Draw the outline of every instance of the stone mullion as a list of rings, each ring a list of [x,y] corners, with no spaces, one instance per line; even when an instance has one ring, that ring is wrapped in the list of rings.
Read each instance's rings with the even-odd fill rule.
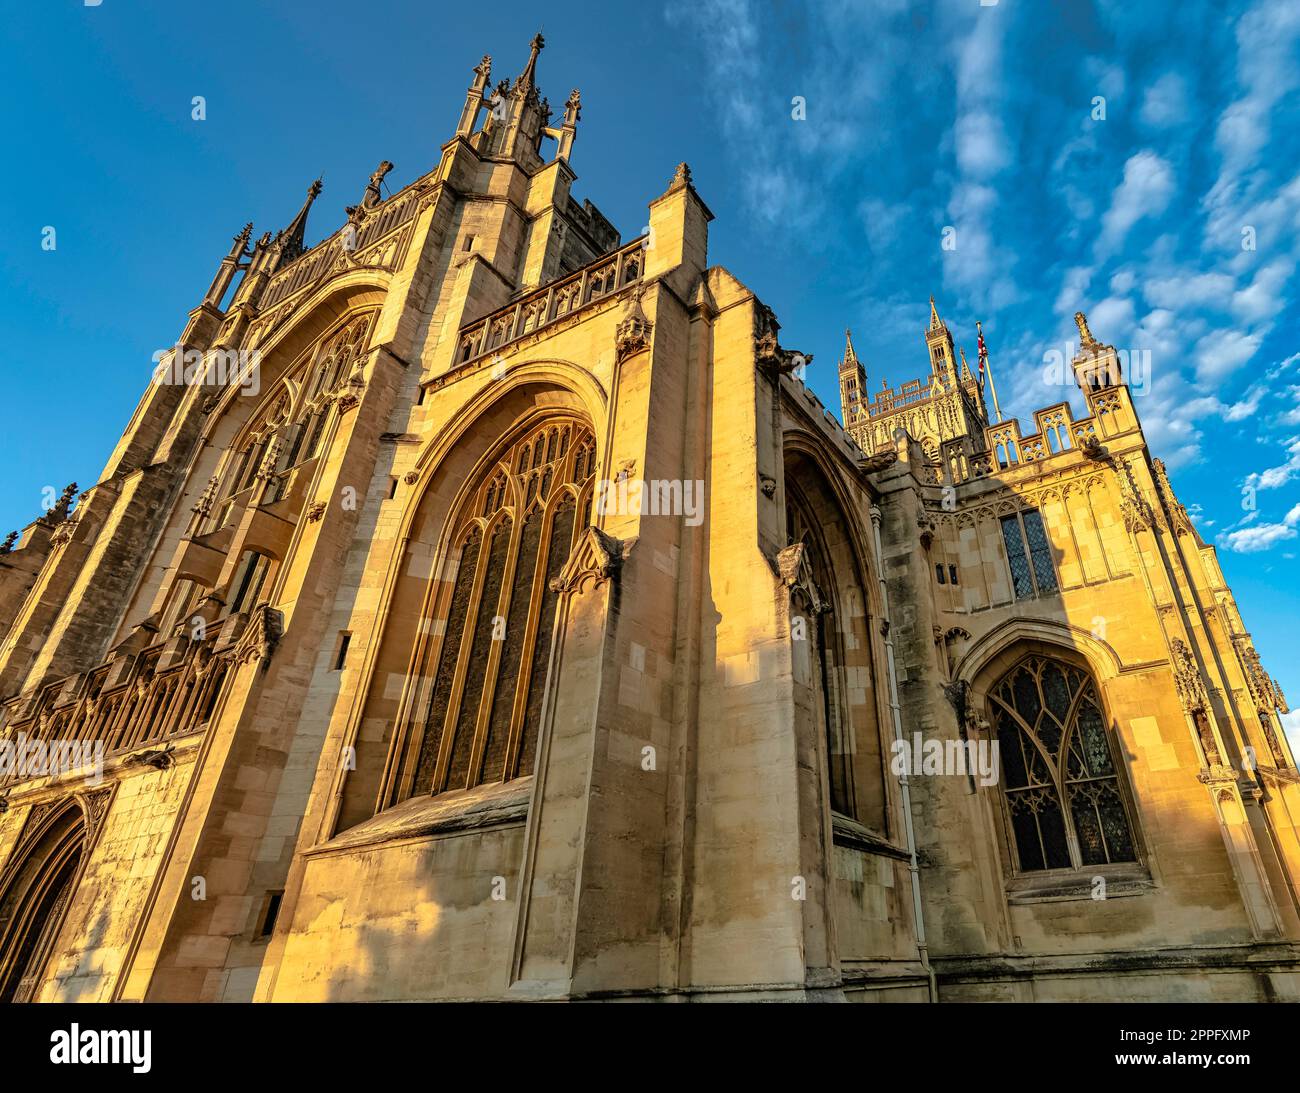
[[[203,682],[195,675],[193,662],[187,665],[177,691],[177,696],[166,716],[159,739],[164,739],[182,734],[186,726],[191,722],[198,698],[203,688]]]
[[[436,559],[425,595],[415,644],[407,670],[407,680],[416,682],[404,689],[394,724],[393,742],[390,747],[373,811],[380,812],[409,797],[415,787],[415,773],[420,761],[420,748],[428,728],[428,714],[421,725],[421,711],[432,699],[438,662],[447,638],[446,625],[438,636],[432,635],[433,623],[448,613],[456,582],[443,580],[439,574],[446,570],[447,558]],[[405,556],[409,540],[398,546],[398,556]],[[457,538],[451,537],[447,542],[454,543]]]
[[[376,813],[412,796],[423,739],[428,730],[428,706],[433,697],[437,670],[446,640],[446,625],[440,635],[431,635],[433,623],[449,614],[455,587],[455,579],[448,581],[440,578],[448,559],[443,557],[433,571],[434,575],[426,592],[417,641],[408,669],[408,680],[415,679],[416,684],[407,688],[398,711],[395,734],[376,803]],[[463,555],[457,563],[457,573],[464,562]],[[455,543],[459,536],[453,536],[448,542]],[[406,551],[404,543],[399,553]]]
[[[126,691],[118,708],[115,712],[109,724],[105,726],[104,747],[106,752],[114,752],[120,745],[120,738],[125,736],[126,730],[125,724],[132,714],[138,703],[138,696],[134,692],[136,682],[132,681],[127,684]]]
[[[188,706],[194,688],[190,665],[186,666],[174,676],[169,696],[160,711],[156,730],[153,734],[153,739],[158,742],[173,734],[173,727],[180,722],[180,717]]]
[[[561,489],[554,492],[542,515],[544,522],[540,536],[528,608],[525,637],[520,656],[520,664],[505,753],[504,773],[507,778],[515,777],[521,756],[528,697],[532,682],[533,661],[541,625],[541,611],[547,589],[548,562],[554,534],[556,513],[567,491]],[[572,550],[577,544],[580,513],[580,498],[575,498],[574,523]],[[578,445],[574,442],[566,456],[565,468],[571,468]],[[560,477],[568,478],[571,471]]]
[[[485,678],[473,729],[473,740],[467,774],[467,785],[471,787],[479,784],[502,654],[506,639],[493,641],[485,668]],[[495,613],[504,619],[509,619],[514,576],[518,564],[525,520],[524,514],[515,519],[512,514],[512,524],[505,569],[501,579],[501,586]],[[488,625],[494,625],[489,618]]]
[[[466,610],[466,620],[462,631],[457,663],[449,697],[432,784],[432,794],[442,793],[449,770],[456,736],[454,728],[458,720],[472,654],[473,640],[477,631],[476,622],[486,579],[492,538],[485,527],[479,543],[479,553],[470,600]]]

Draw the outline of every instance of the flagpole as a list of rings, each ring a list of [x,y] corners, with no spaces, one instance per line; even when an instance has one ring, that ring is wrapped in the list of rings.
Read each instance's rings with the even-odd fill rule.
[[[988,378],[996,415],[995,423],[1003,420],[1000,408],[988,352],[985,345],[984,354],[984,363]],[[983,344],[982,324],[977,320],[977,330]]]

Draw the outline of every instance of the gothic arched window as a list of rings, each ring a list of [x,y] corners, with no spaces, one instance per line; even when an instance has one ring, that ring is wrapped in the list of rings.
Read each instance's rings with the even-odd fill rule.
[[[81,807],[70,803],[35,821],[35,830],[25,835],[1,881],[4,890],[0,891],[0,1003],[29,1001],[38,989],[78,878],[84,845],[85,824]]]
[[[256,499],[259,503],[268,504],[282,496],[290,471],[318,455],[331,405],[363,355],[374,318],[373,311],[352,317],[335,329],[286,372],[282,379],[269,391],[234,439],[219,475],[221,483],[216,495],[224,501],[254,486],[262,476],[268,483],[265,495]],[[223,523],[230,506],[223,505],[213,524],[204,526],[205,531],[215,530]]]
[[[575,538],[589,512],[595,446],[592,431],[577,419],[552,420],[525,433],[484,468],[452,522],[450,561],[454,570],[433,605],[432,633],[441,633],[441,640],[428,648],[425,669],[434,683],[422,709],[415,710],[417,747],[410,786],[415,793],[441,793],[532,774],[558,596],[551,586],[568,559]]]
[[[1136,861],[1135,841],[1096,684],[1088,673],[1073,665],[1044,656],[1029,656],[1016,665],[989,692],[990,711],[997,730],[1002,784],[1021,872],[1085,867]]]

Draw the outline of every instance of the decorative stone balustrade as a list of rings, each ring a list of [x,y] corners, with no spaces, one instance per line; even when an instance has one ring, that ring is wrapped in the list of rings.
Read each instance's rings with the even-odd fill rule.
[[[640,280],[644,271],[645,237],[641,237],[610,254],[602,257],[576,272],[531,292],[518,300],[462,327],[459,336],[455,366],[465,364],[552,324]]]

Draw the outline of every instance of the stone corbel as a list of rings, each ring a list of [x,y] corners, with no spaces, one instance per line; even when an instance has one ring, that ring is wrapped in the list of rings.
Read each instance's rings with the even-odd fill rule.
[[[283,633],[283,613],[266,603],[261,603],[252,611],[245,629],[237,644],[234,660],[239,665],[254,660],[259,660],[262,670],[266,669]]]
[[[812,355],[785,349],[780,346],[777,336],[779,324],[770,308],[760,304],[757,311],[754,347],[756,365],[770,381],[777,382],[781,375],[790,374],[801,364],[806,365],[811,363]]]
[[[608,535],[591,524],[579,534],[569,557],[559,575],[550,582],[551,590],[561,594],[572,593],[580,594],[590,588],[597,588],[607,581],[617,577],[636,540],[621,540]]]
[[[616,361],[620,364],[627,359],[649,348],[653,324],[645,314],[641,304],[643,285],[639,282],[628,300],[623,316],[616,328],[615,339]]]

